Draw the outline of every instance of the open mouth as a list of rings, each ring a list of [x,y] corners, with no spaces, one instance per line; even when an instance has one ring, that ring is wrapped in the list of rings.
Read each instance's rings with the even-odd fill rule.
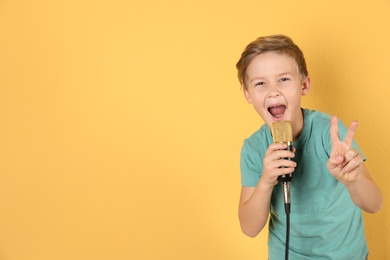
[[[284,115],[286,108],[286,106],[284,105],[279,105],[275,106],[272,106],[268,108],[269,113],[275,118],[280,118]]]

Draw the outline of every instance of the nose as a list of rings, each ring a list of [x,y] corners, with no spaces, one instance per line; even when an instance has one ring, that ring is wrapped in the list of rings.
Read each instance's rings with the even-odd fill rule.
[[[269,98],[272,98],[280,96],[281,94],[278,87],[276,85],[272,85],[269,90],[268,95]]]

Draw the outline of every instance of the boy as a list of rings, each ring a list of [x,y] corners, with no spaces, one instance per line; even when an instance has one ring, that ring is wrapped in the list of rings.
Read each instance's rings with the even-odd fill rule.
[[[247,46],[236,66],[238,70],[238,77],[244,91],[245,98],[254,108],[263,120],[265,124],[249,138],[245,140],[241,152],[241,177],[242,187],[239,205],[239,218],[242,231],[250,237],[255,237],[263,228],[270,216],[269,228],[268,249],[269,259],[274,260],[284,259],[286,236],[286,219],[281,186],[277,177],[284,174],[294,174],[290,184],[291,190],[291,219],[289,253],[290,259],[365,259],[369,253],[365,238],[362,211],[376,213],[382,207],[382,196],[364,164],[365,158],[353,139],[358,123],[353,121],[348,129],[334,116],[332,117],[320,112],[301,108],[301,97],[307,95],[310,89],[310,80],[302,51],[290,38],[282,35],[274,35],[259,38]],[[270,130],[272,122],[286,120],[291,122],[294,148],[293,152],[286,150],[287,145],[282,143],[274,143]]]

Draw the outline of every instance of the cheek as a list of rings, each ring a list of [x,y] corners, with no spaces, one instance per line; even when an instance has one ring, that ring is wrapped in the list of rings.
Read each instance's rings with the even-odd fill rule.
[[[267,112],[266,111],[263,106],[263,105],[259,103],[255,103],[254,106],[254,107],[256,111],[259,115],[263,115]]]
[[[264,99],[260,96],[254,96],[252,97],[253,105],[258,108],[262,108],[264,105]]]
[[[301,105],[301,95],[299,94],[294,95],[290,100],[292,101],[289,103],[289,106],[293,107],[297,108],[295,107],[300,107]]]

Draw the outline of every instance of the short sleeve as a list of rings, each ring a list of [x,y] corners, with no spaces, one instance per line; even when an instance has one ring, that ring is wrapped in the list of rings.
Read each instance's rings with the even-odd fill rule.
[[[247,140],[245,140],[241,150],[240,166],[241,174],[241,182],[242,186],[244,186],[255,187],[257,184],[260,178],[263,166],[262,167],[262,162],[257,158],[261,158],[263,157],[259,157],[258,152],[255,152],[251,147]]]

